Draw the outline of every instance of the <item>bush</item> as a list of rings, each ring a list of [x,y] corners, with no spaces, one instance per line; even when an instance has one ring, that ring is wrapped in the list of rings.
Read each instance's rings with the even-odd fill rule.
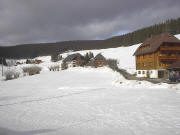
[[[87,52],[84,56],[84,63],[87,64],[90,60],[90,59],[94,57],[93,53],[89,52],[90,53]]]
[[[10,80],[18,78],[20,74],[19,72],[13,70],[9,70],[5,72],[5,80]]]
[[[86,65],[86,66],[95,67],[95,63],[94,60],[90,60]]]
[[[118,65],[118,63],[116,59],[108,59],[107,62],[107,64],[111,69],[116,70],[118,69],[117,63]]]
[[[19,72],[15,72],[14,77],[14,79],[19,78],[20,74]]]
[[[41,67],[36,66],[32,66],[30,67],[23,67],[23,72],[28,74],[31,75],[39,74],[42,69]]]
[[[2,64],[6,66],[7,66],[7,63],[5,58],[0,58],[0,64]]]
[[[67,64],[65,63],[67,62],[62,62],[61,66],[61,70],[64,70],[68,68]]]
[[[52,54],[51,55],[51,60],[52,62],[56,62],[62,60],[62,55],[57,54],[59,53],[54,53]]]

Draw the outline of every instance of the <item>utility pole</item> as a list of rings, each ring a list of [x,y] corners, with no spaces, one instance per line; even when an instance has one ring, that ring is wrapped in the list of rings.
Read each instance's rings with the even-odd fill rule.
[[[1,58],[2,70],[2,77],[3,75],[3,57]]]

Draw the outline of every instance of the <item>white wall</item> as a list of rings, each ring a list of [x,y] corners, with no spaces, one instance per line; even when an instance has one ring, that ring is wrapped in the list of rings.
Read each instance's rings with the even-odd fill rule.
[[[147,72],[149,71],[149,77],[152,78],[158,78],[158,70],[143,70],[137,70],[137,74],[136,77],[147,77]],[[138,74],[139,71],[142,73],[140,74]],[[143,72],[143,71],[144,71],[144,75]]]
[[[150,78],[158,78],[158,70],[151,70],[149,71],[150,73]]]
[[[73,62],[67,62],[67,64],[69,68],[72,67],[73,67]]]
[[[147,70],[138,70],[137,69],[137,73],[136,77],[147,77]],[[138,72],[140,71],[140,75]],[[144,75],[143,73],[144,71]]]
[[[72,67],[76,67],[77,65],[76,66],[76,61],[69,61],[71,62],[67,62],[67,64],[69,68]]]

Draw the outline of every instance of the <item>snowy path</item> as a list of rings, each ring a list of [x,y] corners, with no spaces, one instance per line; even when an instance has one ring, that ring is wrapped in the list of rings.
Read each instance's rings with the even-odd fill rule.
[[[117,74],[105,69],[98,69],[94,70],[90,69],[77,69],[79,68],[70,70],[58,72],[47,72],[42,74],[29,77],[20,78],[16,80],[8,81],[0,83],[0,134],[4,135],[6,133],[9,135],[75,135],[180,135],[180,92],[176,90],[160,89],[144,89],[126,88],[119,86],[114,86],[112,82],[116,79]]]

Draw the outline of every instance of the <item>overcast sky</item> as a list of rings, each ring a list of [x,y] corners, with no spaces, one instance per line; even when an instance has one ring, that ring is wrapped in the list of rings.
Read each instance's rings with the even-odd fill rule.
[[[157,23],[161,22],[167,19],[180,17],[180,0],[0,0],[0,45],[10,45],[28,43],[49,42],[53,42],[69,40],[99,39],[103,39],[116,35],[133,31],[137,29],[141,28]]]

